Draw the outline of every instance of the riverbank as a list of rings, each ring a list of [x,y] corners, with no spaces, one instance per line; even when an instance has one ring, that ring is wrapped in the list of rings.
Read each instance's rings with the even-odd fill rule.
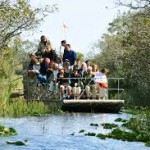
[[[12,99],[12,100],[8,102],[9,101],[1,101],[0,110],[0,117],[5,117],[5,118],[7,117],[12,118],[28,116],[40,116],[44,115],[53,114],[62,113],[62,112],[58,106],[57,108],[55,104],[55,106],[49,105],[43,101],[27,101],[24,99]]]

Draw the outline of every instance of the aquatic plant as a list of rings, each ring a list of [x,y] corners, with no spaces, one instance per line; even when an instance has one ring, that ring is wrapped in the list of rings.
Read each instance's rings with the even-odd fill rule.
[[[86,132],[84,131],[86,130],[82,129],[78,132],[81,133]]]
[[[145,146],[150,147],[150,141],[149,141],[145,143]]]
[[[103,134],[99,133],[95,135],[97,136],[95,137],[102,139],[106,139],[107,136]]]
[[[72,136],[76,133],[74,132],[69,135],[73,135]]]
[[[116,139],[120,139],[126,141],[136,141],[136,133],[132,132],[122,131],[121,129],[117,128],[118,129],[113,129],[113,131],[107,134],[107,137]]]
[[[104,124],[100,124],[102,125],[104,129],[112,129],[118,127],[118,125],[113,123],[102,123]]]
[[[4,136],[17,135],[17,131],[13,128],[6,127],[2,126],[0,126],[0,136]]]
[[[91,133],[89,132],[84,135],[86,136],[95,136],[97,134],[95,133]]]
[[[58,109],[60,108],[53,110],[53,107],[47,104],[42,101],[27,101],[23,99],[17,99],[9,102],[3,102],[1,106],[0,104],[0,117],[13,117],[30,116],[38,116],[50,114],[63,113]]]
[[[126,119],[118,118],[113,121],[120,122],[127,122],[127,120]]]
[[[7,144],[12,144],[16,145],[21,146],[25,145],[25,142],[19,141],[6,141]]]
[[[100,126],[96,123],[91,123],[90,126],[94,126],[97,127]]]

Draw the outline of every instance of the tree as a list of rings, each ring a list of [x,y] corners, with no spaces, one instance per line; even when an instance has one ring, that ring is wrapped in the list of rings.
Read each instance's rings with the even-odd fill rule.
[[[32,8],[29,3],[28,0],[14,0],[16,1],[8,0],[1,0],[0,3],[0,33],[1,31],[0,38],[0,89],[0,99],[4,99],[4,97],[8,98],[12,87],[13,83],[11,82],[15,73],[15,66],[18,64],[22,65],[22,61],[25,53],[23,49],[28,42],[23,42],[20,37],[21,33],[26,31],[33,30],[37,28],[41,21],[43,21],[48,14],[53,12],[57,10],[57,6],[55,5],[50,6],[46,6],[43,8]]]
[[[0,47],[8,43],[14,37],[21,34],[24,31],[28,30],[35,29],[44,18],[49,12],[54,12],[56,9],[56,5],[54,5],[50,7],[41,8],[37,8],[33,9],[30,5],[27,0],[17,0],[13,2],[10,0],[2,0],[0,3],[0,33],[1,31],[0,40]]]
[[[124,6],[126,6],[130,8],[135,10],[144,9],[145,10],[150,7],[150,0],[127,0],[129,1],[123,0],[116,0],[117,4]]]
[[[82,62],[84,59],[84,54],[80,53],[81,52],[77,52],[77,58],[81,60]]]
[[[130,94],[134,100],[140,104],[150,104],[147,100],[149,98],[148,95],[150,83],[149,81],[150,77],[149,70],[150,72],[150,41],[149,43],[150,35],[150,16],[148,15],[142,15],[146,12],[141,11],[139,12],[134,12],[132,13],[130,12],[121,16],[117,18],[111,23],[110,22],[110,27],[108,30],[108,34],[104,34],[103,38],[100,40],[99,45],[99,49],[101,49],[101,53],[100,54],[96,56],[94,60],[100,65],[98,66],[102,65],[105,66],[110,69],[110,72],[111,76],[118,76],[125,77],[125,86],[128,91],[128,94]]]

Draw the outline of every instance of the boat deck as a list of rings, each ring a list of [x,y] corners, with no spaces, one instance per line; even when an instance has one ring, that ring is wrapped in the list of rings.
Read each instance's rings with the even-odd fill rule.
[[[118,113],[120,111],[124,104],[124,100],[100,100],[94,99],[90,100],[74,99],[68,99],[70,100],[65,99],[63,100],[62,109],[63,111],[76,112],[99,112]]]

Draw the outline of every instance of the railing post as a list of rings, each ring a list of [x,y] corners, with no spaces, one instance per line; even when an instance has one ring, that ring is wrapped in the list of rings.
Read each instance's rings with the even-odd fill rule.
[[[118,77],[118,98],[119,100],[119,96],[120,84],[120,79]]]

